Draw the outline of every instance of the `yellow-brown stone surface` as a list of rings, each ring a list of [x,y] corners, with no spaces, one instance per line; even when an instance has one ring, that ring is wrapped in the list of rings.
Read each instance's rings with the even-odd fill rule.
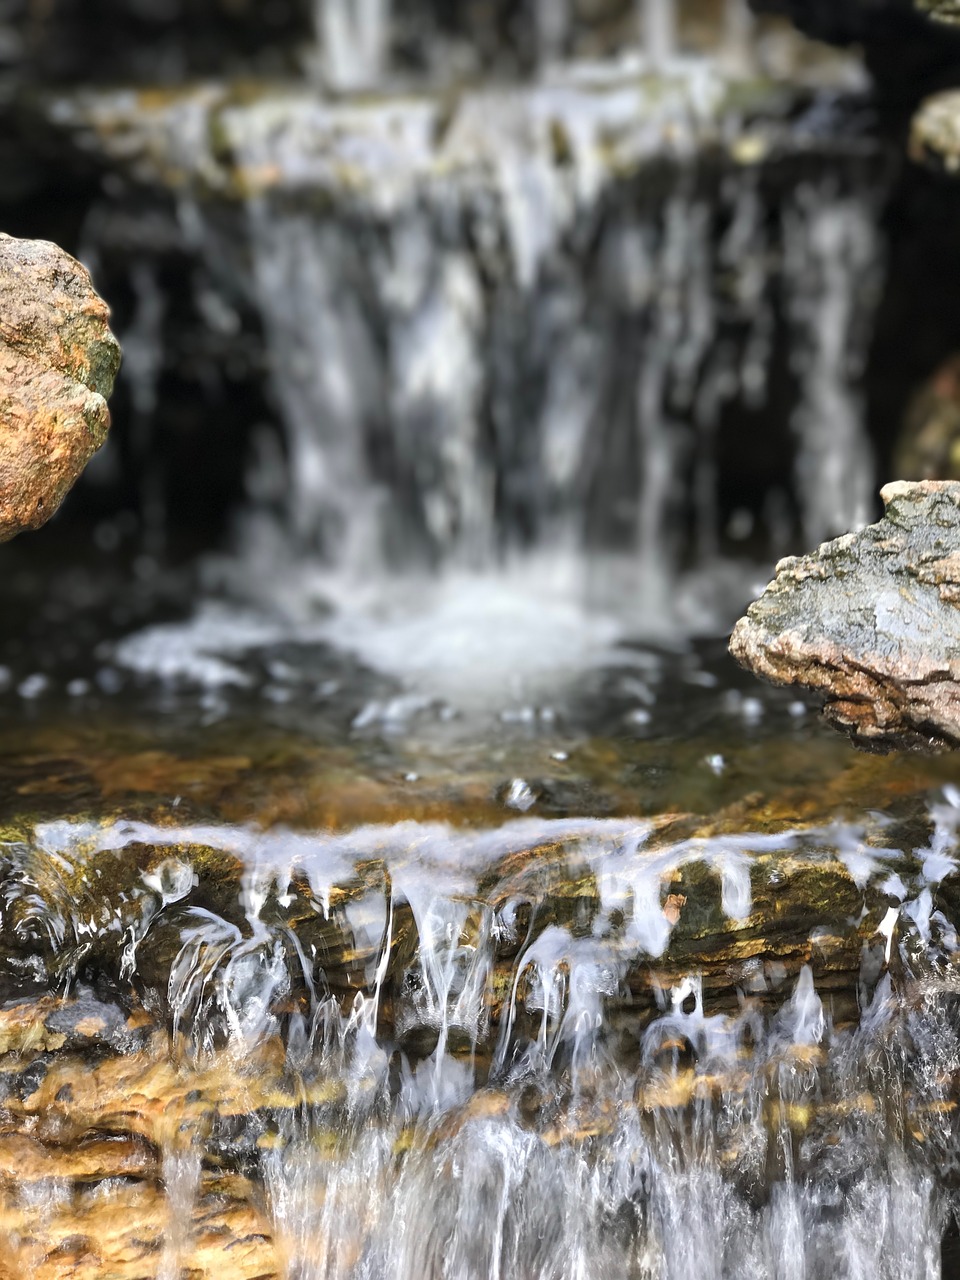
[[[53,243],[15,239],[0,232],[0,542],[41,525],[53,515],[94,452],[104,443],[110,422],[107,402],[120,362],[120,348],[108,327],[108,307],[95,292],[86,269]]]

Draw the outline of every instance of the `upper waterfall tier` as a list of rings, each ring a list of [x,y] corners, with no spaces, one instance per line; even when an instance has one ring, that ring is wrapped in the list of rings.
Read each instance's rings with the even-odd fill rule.
[[[722,58],[667,57],[658,71],[636,53],[616,63],[558,66],[522,84],[332,98],[308,84],[204,84],[169,92],[91,91],[57,98],[49,116],[84,149],[171,209],[202,327],[230,337],[247,324],[263,347],[270,395],[282,425],[284,456],[274,474],[260,459],[249,485],[258,505],[280,514],[285,544],[353,574],[375,565],[485,567],[518,548],[551,555],[588,549],[630,554],[656,613],[672,614],[672,584],[683,562],[709,563],[730,524],[782,549],[785,527],[819,540],[870,518],[874,464],[857,394],[881,259],[876,223],[885,180],[878,147],[857,127],[863,77],[854,59],[806,58],[796,49],[774,75],[736,75]],[[91,230],[94,251],[113,264],[126,253],[135,308],[124,342],[136,407],[155,404],[165,307],[151,231],[132,218],[135,242],[125,249],[110,228],[122,203],[114,183]]]
[[[503,150],[539,152],[557,167],[572,166],[583,194],[593,194],[605,179],[623,178],[654,159],[687,159],[714,148],[747,166],[788,152],[848,150],[854,143],[839,113],[828,136],[822,119],[803,118],[818,92],[831,98],[867,88],[857,60],[829,55],[806,65],[801,59],[783,58],[778,66],[731,76],[717,60],[681,59],[655,71],[633,56],[614,64],[575,64],[546,73],[527,85],[494,85],[445,93],[420,90],[332,99],[305,83],[210,82],[169,90],[86,90],[56,97],[48,106],[51,123],[73,135],[82,150],[142,181],[201,194],[242,198],[268,189],[366,196],[388,210],[426,183],[460,177],[476,182],[483,170],[497,169]]]

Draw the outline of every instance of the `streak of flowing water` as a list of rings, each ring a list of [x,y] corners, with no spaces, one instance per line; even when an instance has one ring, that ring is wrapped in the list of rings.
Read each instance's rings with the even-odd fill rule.
[[[675,57],[677,52],[677,9],[676,0],[637,0],[641,48],[648,63],[655,70],[664,70]]]
[[[875,217],[868,203],[835,197],[828,189],[801,188],[785,212],[786,268],[791,287],[788,302],[798,333],[793,356],[803,392],[793,419],[798,438],[797,483],[801,499],[804,538],[814,544],[869,522],[874,488],[874,464],[861,404],[852,384],[865,359],[866,337],[855,299],[864,300],[876,292],[879,257]]]
[[[382,79],[387,69],[391,0],[314,0],[316,34],[320,51],[319,66],[325,84],[333,90],[347,92],[381,87]]]

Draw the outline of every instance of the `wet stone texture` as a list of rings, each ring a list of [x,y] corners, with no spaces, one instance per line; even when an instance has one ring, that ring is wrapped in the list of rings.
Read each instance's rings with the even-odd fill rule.
[[[798,685],[825,695],[825,717],[864,745],[891,747],[960,746],[960,482],[946,481],[899,482],[887,485],[881,493],[886,510],[881,522],[822,545],[811,555],[780,561],[774,580],[735,628],[729,645],[740,664],[778,685]]]
[[[932,95],[923,101],[913,118],[911,125],[909,148],[911,160],[954,175],[960,168],[960,93],[953,88]]]
[[[19,240],[0,233],[0,542],[41,525],[53,515],[94,452],[103,444],[111,420],[106,403],[120,364],[120,348],[108,327],[108,308],[93,289],[87,270],[53,243]]]

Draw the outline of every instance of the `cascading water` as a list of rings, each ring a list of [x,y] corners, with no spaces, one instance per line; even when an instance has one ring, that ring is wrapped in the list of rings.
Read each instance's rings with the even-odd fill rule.
[[[389,44],[390,0],[314,0],[316,36],[320,52],[318,64],[324,83],[333,90],[347,92],[378,87],[386,69]]]
[[[0,706],[18,708],[16,749],[0,748],[0,1117],[0,1267],[46,1275],[272,1280],[935,1280],[960,1197],[957,875],[960,794],[938,763],[853,764],[817,733],[799,700],[747,689],[693,631],[717,632],[747,592],[735,546],[765,556],[851,528],[868,517],[875,476],[859,389],[882,272],[883,165],[864,138],[818,140],[850,78],[807,79],[741,0],[699,7],[649,0],[595,7],[534,0],[515,19],[526,44],[486,83],[419,85],[409,62],[410,5],[318,0],[310,83],[234,88],[213,84],[137,99],[104,91],[69,107],[132,181],[161,186],[197,268],[195,307],[225,341],[244,328],[264,363],[282,440],[262,427],[237,549],[199,571],[215,600],[141,630],[111,612],[107,639],[56,622],[69,672],[21,647],[0,670]],[[138,432],[163,405],[164,271],[138,261],[127,344]],[[65,747],[45,719],[62,687],[80,728]],[[120,723],[117,751],[102,750],[86,719]],[[611,53],[592,21],[609,20],[628,42]]]
[[[675,0],[637,0],[640,34],[640,43],[646,59],[653,68],[662,69],[669,65],[677,50],[676,11]]]
[[[414,823],[362,828],[342,835],[143,823],[45,824],[4,855],[3,919],[39,982],[64,968],[66,939],[87,939],[105,983],[122,969],[148,1002],[133,1019],[144,1046],[128,1068],[112,1048],[95,1068],[90,1105],[110,1108],[118,1086],[150,1098],[163,1034],[142,1040],[168,1009],[180,1058],[177,1102],[138,1123],[147,1136],[165,1135],[161,1171],[171,1217],[160,1275],[185,1267],[214,1195],[259,1205],[259,1234],[298,1280],[469,1280],[605,1276],[652,1280],[779,1278],[921,1280],[939,1274],[940,1237],[957,1194],[956,1072],[960,1058],[952,968],[958,943],[943,879],[956,871],[959,796],[951,789],[931,813],[927,846],[910,854],[889,845],[888,823],[690,838],[670,831],[670,820],[517,820],[485,832]],[[766,959],[758,955],[772,902],[792,921]],[[704,955],[714,947],[706,972],[685,968],[691,947]],[[79,993],[80,1012],[92,1023],[90,997]],[[34,1223],[41,1247],[55,1227]],[[11,972],[20,966],[16,946],[3,960]]]
[[[805,535],[815,541],[864,521],[873,484],[870,449],[854,385],[869,334],[870,299],[877,274],[876,190],[835,191],[829,181],[785,209],[779,241],[754,173],[734,171],[714,193],[705,192],[694,169],[672,180],[672,191],[651,207],[621,205],[597,159],[603,133],[632,102],[609,101],[591,123],[577,94],[545,89],[522,126],[507,102],[467,102],[435,152],[432,111],[378,112],[356,122],[316,113],[303,127],[333,144],[344,127],[367,132],[365,167],[400,129],[407,152],[401,172],[383,172],[353,219],[301,210],[283,193],[255,196],[248,208],[260,308],[266,322],[277,399],[290,433],[293,529],[306,544],[321,548],[334,564],[441,562],[454,566],[489,565],[505,548],[634,549],[672,583],[681,553],[669,544],[692,511],[699,553],[707,562],[720,545],[715,432],[725,404],[762,405],[773,338],[772,292],[779,286],[792,329],[801,399],[795,413],[797,488]],[[425,178],[412,200],[410,169],[446,175],[471,146],[494,167],[492,188],[452,177]],[[235,151],[254,172],[266,159],[240,111],[226,115]],[[558,164],[551,140],[559,129],[573,153]],[[505,140],[530,127],[523,145]]]
[[[786,269],[791,285],[787,304],[799,332],[793,347],[802,393],[793,418],[798,437],[797,485],[801,498],[805,541],[815,543],[870,522],[875,484],[872,450],[853,383],[866,355],[862,310],[858,316],[858,302],[875,294],[880,254],[876,233],[876,213],[866,201],[838,198],[827,190],[800,189],[793,205],[785,209]]]
[[[241,261],[252,263],[251,300],[263,323],[270,383],[288,454],[286,485],[268,485],[270,517],[247,521],[248,544],[270,531],[254,572],[285,544],[285,561],[322,562],[340,581],[326,592],[348,596],[380,570],[482,573],[526,559],[533,577],[590,578],[595,597],[617,602],[648,593],[647,616],[685,627],[681,574],[710,575],[748,529],[754,545],[780,554],[797,533],[814,542],[866,519],[875,483],[858,388],[882,273],[877,220],[886,177],[859,138],[827,160],[816,151],[821,116],[840,121],[834,78],[822,103],[778,45],[763,42],[741,0],[717,7],[713,53],[690,52],[689,14],[670,0],[637,3],[638,56],[591,64],[564,61],[577,15],[562,4],[530,9],[543,56],[533,80],[493,87],[385,94],[392,16],[381,0],[351,8],[330,0],[317,8],[319,43],[346,87],[363,83],[377,92],[334,100],[311,90],[233,96],[208,88],[158,108],[138,164],[176,172],[181,229],[194,249],[237,292],[237,250],[222,248],[225,213],[243,219]],[[88,108],[87,121],[109,148],[124,106],[109,97]],[[753,486],[737,500],[742,454],[766,437]],[[155,369],[131,367],[139,404],[155,401]],[[215,295],[207,276],[196,303],[205,316]],[[703,595],[696,604],[707,628],[720,625]],[[783,75],[800,105],[784,109]],[[785,346],[794,387],[782,386]],[[772,466],[780,474],[781,499],[768,481]]]

